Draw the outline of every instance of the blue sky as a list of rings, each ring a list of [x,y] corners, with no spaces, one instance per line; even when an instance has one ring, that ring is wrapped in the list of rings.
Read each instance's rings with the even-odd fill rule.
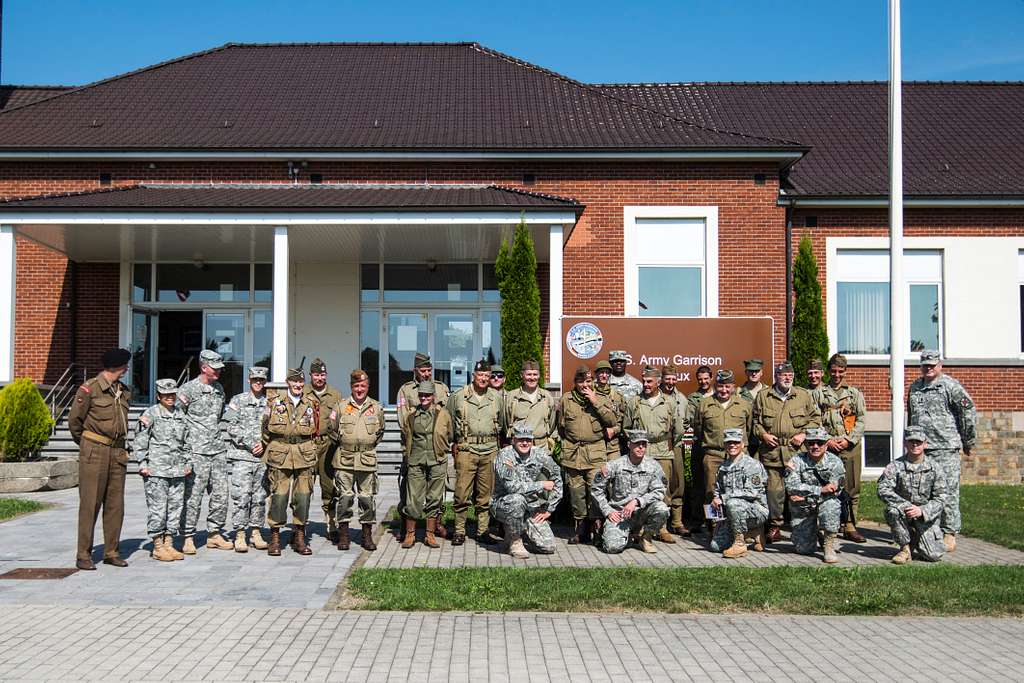
[[[368,41],[475,41],[584,81],[833,80],[885,79],[887,75],[887,3],[883,0],[679,0],[675,2],[594,2],[523,0],[519,2],[457,1],[411,2],[404,0],[361,2],[314,0],[271,1],[194,0],[6,0],[3,5],[2,83],[81,84],[228,42]],[[903,2],[904,78],[922,80],[1024,80],[1024,0],[977,0],[970,2],[907,0]]]

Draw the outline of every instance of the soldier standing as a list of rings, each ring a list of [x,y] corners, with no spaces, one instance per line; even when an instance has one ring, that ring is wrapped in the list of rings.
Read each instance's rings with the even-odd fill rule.
[[[867,539],[857,530],[856,525],[858,519],[862,461],[862,445],[865,426],[866,407],[863,394],[858,388],[848,385],[844,380],[847,369],[847,360],[842,354],[834,354],[829,360],[829,382],[820,387],[816,395],[812,393],[816,400],[822,415],[822,425],[831,437],[827,448],[840,457],[845,467],[845,490],[850,503],[844,510],[843,538],[858,543],[865,543]]]
[[[921,558],[930,562],[939,561],[946,551],[939,520],[945,507],[946,491],[946,477],[940,466],[925,456],[927,444],[924,430],[920,426],[907,426],[905,434],[905,455],[887,466],[878,480],[878,496],[886,506],[885,517],[891,528],[893,540],[901,548],[892,559],[892,563],[900,565],[911,562],[914,551]]]
[[[689,459],[691,478],[686,483],[684,491],[684,499],[691,522],[697,520],[695,528],[699,529],[704,518],[703,509],[706,488],[703,469],[703,460],[700,449],[700,445],[695,437],[694,427],[701,399],[715,395],[712,369],[705,364],[697,368],[695,376],[698,388],[687,396],[687,413],[686,418],[687,436],[691,438],[691,444]]]
[[[290,501],[293,520],[292,549],[300,555],[312,555],[305,541],[305,532],[313,486],[313,479],[319,453],[323,445],[320,434],[320,421],[325,418],[319,403],[313,394],[304,392],[305,374],[301,368],[289,369],[286,378],[288,391],[276,393],[268,402],[262,421],[263,463],[267,465],[270,494],[268,518],[272,533],[267,555],[281,556],[280,530],[287,522],[287,510]]]
[[[555,549],[555,537],[548,520],[562,498],[563,487],[561,471],[544,447],[535,446],[535,434],[527,423],[516,423],[512,430],[512,445],[504,447],[495,459],[495,488],[492,503],[492,512],[496,520],[504,525],[506,543],[510,554],[517,559],[526,559],[530,555],[523,543],[524,533],[540,554],[552,554]]]
[[[131,355],[126,349],[111,349],[102,355],[103,370],[95,377],[88,380],[79,387],[69,413],[68,426],[73,439],[80,447],[79,468],[79,505],[76,568],[83,570],[96,570],[91,557],[96,520],[103,509],[104,563],[123,568],[128,565],[120,556],[118,547],[124,512],[124,487],[128,457],[125,447],[130,391],[120,380],[126,371]]]
[[[186,479],[185,492],[184,553],[188,555],[196,554],[194,538],[204,492],[209,495],[207,519],[207,548],[231,550],[234,546],[222,536],[227,520],[230,473],[226,453],[227,448],[220,430],[220,421],[225,401],[224,390],[218,379],[224,365],[221,355],[211,350],[204,350],[199,354],[200,373],[196,378],[184,384],[178,391],[178,405],[183,411],[189,424],[190,445],[193,456],[193,474]]]
[[[687,400],[689,404],[689,421],[692,421],[694,415],[696,414],[699,403],[704,398],[714,395],[713,376],[711,368],[705,365],[701,365],[697,370],[695,374],[696,381],[698,386],[697,390],[687,396]]]
[[[635,377],[627,373],[626,369],[629,358],[628,354],[622,350],[614,350],[609,352],[609,360],[612,370],[611,376],[609,380],[609,384],[622,395],[625,400],[638,395],[642,389],[642,382]]]
[[[954,552],[956,548],[956,536],[961,530],[960,496],[961,448],[968,458],[976,441],[976,409],[973,401],[962,385],[956,380],[943,373],[939,351],[924,349],[921,353],[920,366],[921,376],[911,384],[908,396],[908,424],[921,427],[924,431],[927,443],[926,456],[944,472],[946,477],[946,498],[940,523],[946,552]]]
[[[819,531],[823,533],[823,561],[830,564],[838,562],[836,551],[836,539],[839,529],[842,504],[839,497],[845,475],[845,469],[841,460],[827,449],[829,434],[820,427],[806,428],[804,442],[808,452],[795,455],[789,462],[785,481],[792,512],[792,540],[798,554],[812,555],[818,547]]]
[[[339,541],[337,520],[335,515],[338,501],[338,497],[335,487],[334,459],[336,446],[329,437],[330,421],[325,420],[320,423],[320,435],[324,450],[318,455],[317,474],[319,479],[323,512],[328,530],[328,538],[333,545]],[[328,374],[326,363],[319,358],[315,358],[309,366],[310,383],[306,386],[305,391],[313,394],[323,409],[337,411],[342,403],[341,393],[327,382]]]
[[[250,389],[235,396],[229,401],[222,417],[222,428],[228,443],[227,455],[231,470],[232,525],[235,533],[234,548],[236,552],[245,553],[249,549],[246,540],[247,529],[251,529],[251,544],[255,549],[264,550],[268,546],[261,533],[265,517],[268,492],[266,481],[266,467],[261,461],[264,446],[262,440],[262,418],[267,405],[266,386],[268,371],[267,367],[254,366],[249,369]]]
[[[657,553],[651,538],[654,533],[665,526],[669,516],[669,509],[664,500],[667,484],[662,467],[646,455],[648,436],[643,430],[628,430],[627,435],[629,452],[612,461],[603,469],[599,469],[595,478],[592,491],[594,502],[606,520],[602,535],[603,550],[608,553],[621,553],[633,538],[639,542],[640,549],[646,553]]]
[[[760,552],[764,550],[764,525],[768,517],[766,492],[767,474],[762,464],[750,456],[743,447],[747,432],[740,428],[726,428],[721,437],[727,458],[717,470],[713,496],[710,504],[726,518],[716,526],[710,547],[714,551],[721,551],[724,558],[734,559],[747,554],[746,533],[755,531],[754,550]]]
[[[768,473],[767,496],[770,515],[770,526],[767,539],[769,543],[780,541],[785,509],[785,469],[793,455],[802,448],[805,437],[804,431],[810,427],[821,427],[820,413],[807,390],[793,385],[794,373],[793,367],[789,361],[784,361],[775,367],[775,382],[771,388],[759,391],[753,405],[753,433],[759,439],[758,456]]]
[[[435,536],[444,492],[447,464],[453,437],[453,425],[451,415],[435,403],[435,382],[427,380],[420,383],[418,390],[418,404],[414,410],[406,414],[404,421],[400,423],[404,458],[403,467],[406,471],[403,518],[404,522],[404,536],[401,547],[408,549],[414,545],[417,519],[425,519],[426,531],[423,544],[432,548],[441,547]]]
[[[669,489],[667,494],[670,498],[671,517],[668,526],[668,532],[685,537],[691,535],[684,523],[683,518],[686,505],[685,492],[687,485],[684,462],[686,454],[684,441],[690,420],[689,402],[677,388],[679,374],[677,368],[670,363],[661,367],[661,393],[675,401],[675,422],[672,439],[673,463],[673,477],[669,476]]]
[[[550,453],[554,450],[557,413],[555,399],[549,392],[539,386],[540,369],[537,360],[526,360],[523,364],[521,386],[507,393],[505,399],[505,424],[510,427],[517,424],[525,424],[530,427],[536,446],[543,447]],[[511,443],[512,436],[509,432],[506,436]]]
[[[768,387],[760,381],[763,375],[763,359],[753,358],[744,361],[744,365],[746,380],[744,384],[738,389],[738,395],[752,403],[760,392]]]
[[[448,409],[453,418],[455,442],[452,447],[457,477],[455,489],[455,530],[452,545],[461,545],[465,542],[467,513],[472,501],[475,505],[477,519],[477,541],[485,544],[493,541],[489,528],[490,518],[489,512],[493,487],[493,465],[501,437],[505,432],[504,416],[505,410],[501,394],[490,386],[490,366],[482,359],[475,364],[472,383],[451,396]]]
[[[147,531],[153,542],[152,558],[161,561],[181,560],[185,556],[174,548],[172,538],[180,523],[184,500],[185,477],[192,472],[191,455],[187,438],[188,425],[182,413],[175,404],[177,391],[176,381],[172,379],[163,379],[155,381],[158,403],[148,408],[139,418],[133,443],[134,456],[139,464],[139,471],[143,479],[148,512]]]
[[[609,435],[606,435],[605,441],[608,461],[617,458],[625,452],[625,436],[622,431],[622,424],[625,417],[626,407],[624,397],[609,384],[612,370],[609,361],[602,360],[597,362],[594,372],[594,382],[593,386],[595,393],[606,398],[610,404],[616,417],[616,423]]]
[[[561,465],[566,474],[575,527],[569,544],[585,543],[589,536],[589,520],[593,519],[596,533],[601,525],[597,517],[600,513],[593,504],[592,495],[595,478],[608,459],[607,441],[613,438],[619,422],[609,399],[594,391],[592,374],[586,365],[580,365],[574,373],[574,388],[561,396],[558,415],[560,436],[562,441]],[[600,538],[595,532],[595,540]]]
[[[738,397],[734,393],[734,376],[731,370],[721,369],[717,371],[714,395],[700,400],[692,421],[694,436],[694,449],[700,452],[700,465],[705,483],[704,502],[709,504],[714,497],[718,471],[726,456],[726,444],[723,440],[723,434],[729,429],[740,429],[744,435],[750,435],[753,425],[752,408],[750,402]]]
[[[505,372],[501,364],[493,364],[491,367],[490,386],[504,396],[507,392],[504,388],[506,380]]]
[[[369,385],[368,375],[360,368],[351,372],[351,396],[342,402],[337,412],[337,449],[334,457],[335,487],[338,495],[337,516],[339,535],[337,546],[339,550],[346,550],[350,547],[349,528],[354,503],[358,500],[359,518],[362,527],[362,547],[369,551],[377,550],[372,535],[376,514],[375,496],[379,490],[376,449],[384,435],[385,421],[383,406],[375,400],[368,397]]]

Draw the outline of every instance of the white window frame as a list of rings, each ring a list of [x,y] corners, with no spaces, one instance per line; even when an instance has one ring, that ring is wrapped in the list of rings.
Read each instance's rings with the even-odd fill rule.
[[[624,273],[624,315],[639,316],[639,267],[702,267],[702,297],[700,317],[719,317],[719,307],[718,206],[624,206],[623,251]],[[638,219],[702,219],[704,223],[704,263],[673,261],[669,253],[664,260],[652,261],[647,260],[639,261],[637,257],[638,235]]]

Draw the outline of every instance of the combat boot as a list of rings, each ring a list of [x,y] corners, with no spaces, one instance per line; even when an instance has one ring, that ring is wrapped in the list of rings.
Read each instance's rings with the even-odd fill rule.
[[[448,538],[447,530],[443,522],[443,509],[436,514],[435,521],[434,532],[438,538],[444,539]]]
[[[529,559],[530,553],[526,550],[521,535],[506,532],[506,541],[508,545],[509,554],[514,558],[519,559]]]
[[[169,534],[164,534],[164,546],[166,551],[171,555],[174,560],[184,560],[184,554],[178,551],[173,544],[173,537]]]
[[[197,551],[194,542],[194,537],[190,535],[185,536],[182,552],[186,555],[195,555]]]
[[[368,551],[375,551],[377,547],[373,540],[372,535],[373,525],[365,523],[362,526],[362,547]],[[412,521],[415,525],[415,520]]]
[[[902,565],[910,563],[912,560],[911,550],[909,544],[902,546],[897,554],[890,559],[893,564]]]
[[[248,546],[245,537],[245,528],[241,528],[236,531],[234,542],[234,550],[239,553],[246,553],[248,550]]]
[[[766,538],[766,543],[775,543],[781,541],[781,527],[774,525],[770,525]]]
[[[844,528],[843,535],[844,539],[857,543],[866,543],[867,539],[861,534],[853,523],[847,522]]]
[[[350,547],[350,526],[346,523],[338,527],[339,535],[337,546],[339,551],[347,551]]]
[[[435,533],[437,530],[438,522],[438,518],[427,518],[426,523],[426,531],[423,542],[427,547],[434,548],[439,548],[440,544],[435,537]]]
[[[667,527],[663,527],[658,531],[657,540],[664,543],[673,544],[677,542],[674,536],[668,531]]]
[[[312,550],[307,546],[305,536],[305,529],[304,525],[298,524],[293,525],[292,547],[295,552],[301,555],[307,556],[312,554]]]
[[[154,549],[151,556],[155,560],[166,562],[170,562],[174,560],[173,555],[168,554],[167,549],[166,551],[164,536],[160,536],[154,537],[153,542]]]
[[[281,556],[280,535],[280,527],[271,527],[271,537],[268,546],[268,556]]]
[[[337,524],[333,518],[328,518],[328,539],[332,544],[336,544],[339,540]]]
[[[951,553],[955,552],[957,545],[956,538],[956,534],[944,533],[943,536],[943,543],[947,552]]]
[[[734,533],[734,541],[731,547],[724,550],[722,554],[724,558],[734,559],[747,555],[747,548],[743,533]]]
[[[234,546],[219,533],[208,534],[208,538],[206,544],[206,548],[211,549],[232,550]]]
[[[824,539],[823,563],[834,564],[839,562],[836,551],[836,547],[837,535],[834,533],[826,533]]]
[[[406,518],[405,523],[405,534],[401,546],[404,549],[409,549],[413,547],[415,543],[416,520],[411,518]]]
[[[644,530],[639,538],[641,550],[646,553],[653,554],[658,552],[652,540],[652,535],[650,531]]]
[[[604,521],[599,519],[595,519],[590,521],[591,527],[591,541],[595,547],[599,547],[602,542],[602,532]]]
[[[267,550],[268,545],[264,538],[262,537],[261,530],[256,527],[251,527],[251,535],[250,542],[253,547],[258,550]]]
[[[757,552],[763,552],[765,545],[765,538],[764,531],[763,527],[759,527],[756,532],[754,536],[754,541],[753,550]]]
[[[587,520],[576,520],[572,537],[568,540],[568,544],[574,545],[582,543],[582,538]]]

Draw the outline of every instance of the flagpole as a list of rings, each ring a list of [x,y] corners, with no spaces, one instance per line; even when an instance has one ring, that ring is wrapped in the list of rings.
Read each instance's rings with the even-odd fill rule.
[[[892,455],[893,459],[902,455],[905,410],[904,393],[904,358],[907,348],[905,333],[903,258],[903,170],[902,147],[902,90],[900,0],[889,0],[889,103],[890,247],[890,378],[892,400],[891,413]]]

